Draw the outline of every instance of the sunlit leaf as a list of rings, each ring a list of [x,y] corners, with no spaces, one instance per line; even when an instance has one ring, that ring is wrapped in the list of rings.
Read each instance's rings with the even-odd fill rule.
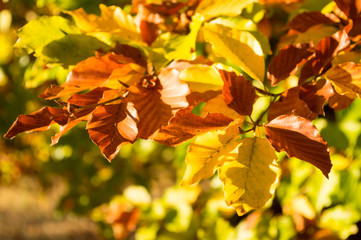
[[[237,76],[236,72],[230,72],[222,70],[218,70],[224,82],[223,91],[224,100],[227,105],[241,115],[251,115],[253,108],[253,104],[255,100],[256,96],[255,90],[250,81],[246,80],[248,79],[242,75]]]
[[[60,125],[66,124],[69,115],[67,111],[63,109],[54,108],[50,107],[45,107],[37,111],[27,115],[20,115],[13,124],[5,135],[6,138],[14,138],[18,134],[24,132],[28,132],[43,131],[48,130],[51,124],[57,123]]]
[[[361,94],[361,64],[357,64],[352,62],[348,62],[348,63],[341,64],[334,67],[330,69],[326,72],[325,77],[333,83],[335,87],[335,90],[342,95],[347,94],[360,96],[358,95]]]
[[[115,104],[100,106],[97,107],[92,114],[87,126],[88,132],[89,130],[89,135],[93,142],[100,147],[101,150],[105,157],[110,161],[117,155],[120,149],[121,145],[134,142],[136,139],[138,134],[137,123],[138,119],[137,112],[131,103],[123,103],[119,104]]]
[[[196,13],[199,13],[204,16],[206,20],[210,19],[217,16],[235,16],[239,15],[246,6],[254,2],[254,0],[246,0],[242,1],[232,0],[217,0],[213,1],[209,0],[205,0],[200,3],[196,9]]]
[[[285,151],[289,157],[294,157],[312,164],[321,170],[323,174],[327,177],[331,169],[332,164],[330,158],[327,144],[311,121],[303,117],[288,115],[283,115],[276,118],[267,124],[265,126],[266,137],[277,151]]]
[[[350,106],[350,105],[354,100],[353,98],[349,98],[343,95],[338,94],[336,91],[334,91],[334,95],[330,97],[328,101],[328,105],[336,111],[338,111],[346,108]]]
[[[241,141],[234,151],[235,157],[232,159],[227,159],[219,170],[219,176],[224,184],[225,197],[227,204],[235,208],[239,216],[242,215],[253,209],[263,207],[264,205],[272,196],[278,183],[278,179],[280,174],[280,170],[277,164],[277,157],[274,150],[266,139],[256,137],[254,138],[246,138]]]
[[[251,33],[243,31],[237,29],[233,29],[222,25],[216,24],[205,24],[204,29],[204,36],[205,40],[211,43],[216,54],[217,54],[229,60],[232,64],[240,66],[245,72],[255,79],[263,82],[265,67],[265,63],[262,49],[259,42],[256,39]]]
[[[336,23],[335,20],[325,15],[318,11],[313,11],[315,12],[304,12],[300,14],[299,14],[291,20],[288,24],[289,27],[300,32],[304,32],[311,27],[315,26],[320,24],[331,25]]]
[[[206,103],[202,110],[201,115],[203,117],[207,116],[210,113],[221,113],[228,117],[233,119],[244,118],[244,116],[242,116],[234,110],[231,108],[229,108],[225,102],[224,95],[222,94],[217,95],[219,96],[213,97],[209,100]]]

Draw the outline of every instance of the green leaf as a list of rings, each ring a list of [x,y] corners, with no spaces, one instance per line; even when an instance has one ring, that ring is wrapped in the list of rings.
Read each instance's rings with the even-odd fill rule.
[[[222,25],[216,24],[206,24],[204,27],[204,36],[205,40],[209,42],[213,45],[213,49],[215,53],[229,60],[232,64],[240,66],[245,72],[253,78],[261,82],[263,82],[265,71],[265,63],[262,48],[260,44],[257,40],[252,34],[248,32],[230,28]]]
[[[273,195],[277,184],[280,173],[280,170],[276,162],[277,158],[275,151],[266,139],[256,137],[254,138],[246,138],[241,140],[235,151],[236,157],[230,161],[225,161],[219,170],[219,177],[224,184],[226,203],[236,209],[238,215],[242,215],[253,209],[263,207],[266,203]]]
[[[59,63],[66,67],[70,65],[74,65],[79,62],[89,57],[94,56],[94,52],[99,49],[106,50],[110,49],[110,47],[96,38],[90,36],[82,35],[76,35],[70,34],[65,36],[60,39],[53,41],[42,48],[41,54],[45,61],[49,63]]]
[[[41,53],[42,47],[46,45],[55,40],[59,40],[68,34],[79,34],[80,32],[72,22],[64,18],[57,16],[50,17],[46,16],[31,21],[23,27],[18,31],[19,40],[15,46],[18,47],[27,48],[31,52]]]

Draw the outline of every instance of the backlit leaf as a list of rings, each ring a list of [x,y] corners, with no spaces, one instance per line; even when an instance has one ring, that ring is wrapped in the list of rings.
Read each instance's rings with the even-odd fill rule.
[[[219,177],[224,185],[226,203],[236,209],[238,215],[242,215],[253,209],[261,208],[272,196],[278,183],[278,179],[280,174],[280,170],[277,163],[277,157],[274,150],[266,139],[256,137],[254,138],[246,138],[240,141],[235,150],[236,156],[232,159],[226,161],[219,169]]]
[[[336,23],[333,19],[325,15],[318,11],[313,11],[315,12],[304,12],[300,14],[299,14],[291,20],[288,24],[289,27],[300,32],[304,32],[311,27],[321,24],[331,25]]]
[[[189,146],[186,157],[187,168],[182,181],[182,185],[189,185],[198,182],[202,179],[212,177],[217,167],[221,166],[226,160],[231,161],[237,157],[237,147],[240,143],[236,141],[238,138],[238,134],[231,131],[230,132],[226,131],[216,130],[218,131],[211,131],[198,136],[193,141]]]
[[[276,118],[281,115],[287,115],[291,114],[294,115],[301,116],[308,119],[313,120],[317,117],[317,114],[312,111],[311,111],[306,102],[300,99],[300,89],[299,87],[295,87],[290,89],[289,89],[281,95],[281,98],[277,101],[272,104],[269,110],[268,117],[268,121],[270,121],[275,118]]]
[[[334,67],[330,69],[326,72],[325,77],[333,83],[337,92],[342,95],[347,94],[360,96],[361,92],[361,64],[357,64],[352,62],[346,62],[348,63],[341,64]]]
[[[206,20],[210,19],[217,16],[235,16],[240,15],[243,9],[248,5],[254,2],[254,0],[246,0],[242,1],[234,0],[205,0],[200,2],[200,3],[196,9],[196,13],[199,13],[204,16]]]
[[[288,115],[283,115],[276,118],[267,124],[265,126],[266,137],[274,148],[279,152],[281,151],[285,151],[289,157],[294,157],[312,164],[321,170],[324,175],[328,178],[328,175],[332,166],[330,158],[327,144],[311,121],[303,117]]]
[[[338,111],[347,108],[354,100],[354,99],[346,97],[346,96],[338,94],[336,91],[334,91],[334,95],[330,97],[328,101],[328,105],[336,111]]]
[[[137,113],[135,109],[132,105],[132,103],[122,103],[118,104],[115,104],[100,106],[97,107],[92,114],[87,126],[88,132],[89,130],[89,135],[93,142],[100,147],[101,150],[105,157],[110,161],[116,156],[120,149],[121,145],[134,142],[136,140],[138,133],[137,124],[138,118]]]
[[[248,74],[253,78],[259,81],[263,82],[265,67],[265,63],[262,49],[259,42],[257,40],[252,34],[248,32],[230,28],[222,25],[216,24],[205,24],[204,29],[204,37],[206,41],[211,43],[216,54],[225,58],[229,60],[233,64],[239,66]]]
[[[237,76],[236,72],[230,72],[222,70],[218,70],[224,82],[223,91],[224,100],[227,105],[241,115],[249,115],[252,113],[253,105],[256,95],[255,90],[251,82],[247,80],[247,78],[242,75]]]
[[[102,32],[111,33],[123,39],[127,40],[140,41],[141,37],[132,17],[119,7],[113,6],[108,6],[100,4],[101,15],[99,16],[92,14],[87,14],[83,9],[79,9],[74,11],[68,11],[67,13],[73,17],[76,24],[78,28],[82,31],[87,33]]]
[[[202,110],[201,115],[203,117],[207,116],[210,113],[221,113],[230,118],[235,119],[244,118],[244,116],[242,116],[234,110],[231,108],[229,108],[225,102],[224,96],[223,94],[219,94],[219,95],[208,100]]]
[[[288,45],[282,48],[275,57],[272,58],[268,68],[267,76],[270,81],[272,86],[274,86],[282,80],[284,80],[295,72],[300,64],[301,64],[309,57],[314,53],[309,50],[310,46],[309,44],[299,44],[297,45]]]
[[[5,135],[6,138],[14,138],[18,134],[24,132],[28,132],[43,131],[48,130],[51,124],[57,123],[63,125],[67,123],[68,117],[68,112],[63,109],[54,108],[50,107],[45,107],[37,111],[27,115],[20,115],[13,124]]]
[[[202,133],[222,128],[228,126],[232,119],[229,118],[220,113],[214,113],[208,114],[205,118],[198,116],[194,114],[188,109],[180,109],[170,120],[167,126],[161,128],[155,137],[154,140],[160,143],[172,146],[176,145],[185,141],[193,137]]]

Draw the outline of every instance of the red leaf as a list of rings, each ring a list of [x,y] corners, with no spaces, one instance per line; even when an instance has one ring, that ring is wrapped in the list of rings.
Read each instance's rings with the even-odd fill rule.
[[[320,24],[324,24],[331,25],[337,23],[331,18],[325,15],[318,11],[313,11],[315,12],[304,12],[300,14],[299,14],[291,20],[288,24],[289,27],[300,32],[304,32],[308,29],[312,27]]]
[[[271,61],[268,68],[268,77],[270,81],[272,86],[275,86],[279,82],[284,79],[285,79],[295,72],[297,71],[297,67],[313,54],[313,52],[309,50],[311,45],[307,44],[299,44],[297,45],[288,45],[281,49],[278,53]]]
[[[165,145],[174,146],[192,138],[197,135],[206,132],[228,126],[233,120],[219,113],[212,113],[203,118],[194,114],[188,109],[180,109],[170,120],[168,126],[162,127],[153,140]]]
[[[334,93],[331,82],[326,80],[321,80],[316,83],[317,84],[312,85],[304,84],[300,89],[299,95],[300,99],[304,101],[309,106],[310,110],[319,115],[321,114],[324,115],[324,112],[323,107],[326,102]]]
[[[5,137],[9,138],[13,138],[18,134],[24,132],[44,131],[48,129],[51,124],[58,123],[59,125],[63,125],[67,123],[69,114],[66,110],[49,107],[45,107],[41,109],[28,115],[20,115],[13,124],[5,135]]]
[[[300,89],[299,87],[295,87],[288,90],[282,94],[280,100],[272,104],[269,110],[268,117],[268,121],[270,121],[275,118],[276,118],[281,115],[287,115],[291,114],[301,116],[308,119],[312,120],[316,118],[317,114],[311,111],[307,104],[302,100],[301,100],[299,96]]]
[[[317,129],[310,120],[297,116],[282,115],[265,125],[266,136],[271,144],[278,152],[285,151],[289,157],[295,157],[312,164],[321,170],[324,175],[328,178],[328,175],[332,166],[330,158],[327,144],[323,138],[322,138]]]
[[[358,17],[360,15],[361,11],[361,2],[358,0],[335,0],[336,5],[337,3],[338,8],[342,10],[349,18],[354,19]]]
[[[70,97],[67,101],[68,103],[79,106],[87,106],[95,104],[99,102],[99,101],[103,96],[104,91],[109,90],[109,88],[102,87],[104,88],[96,88],[84,94],[75,94]]]
[[[218,70],[224,82],[223,91],[224,100],[227,105],[241,115],[251,115],[253,108],[253,104],[255,100],[256,96],[255,90],[251,82],[247,80],[247,78],[242,75],[238,76],[234,72],[230,72],[222,70]]]
[[[131,103],[119,103],[121,104],[106,105],[97,107],[92,114],[90,119],[87,125],[90,137],[95,144],[99,146],[102,152],[106,158],[110,161],[117,155],[120,149],[121,145],[134,142],[136,139],[138,134],[137,123],[137,113],[135,109]]]

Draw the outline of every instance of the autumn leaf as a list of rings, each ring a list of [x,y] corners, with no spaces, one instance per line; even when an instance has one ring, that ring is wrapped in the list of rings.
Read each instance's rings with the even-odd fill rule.
[[[333,67],[326,72],[325,77],[332,82],[335,87],[335,89],[339,94],[343,95],[356,96],[360,96],[361,92],[361,64],[351,62],[347,62]]]
[[[299,14],[295,17],[288,23],[288,27],[289,27],[300,32],[304,32],[311,27],[321,24],[327,25],[331,25],[336,23],[340,21],[334,16],[333,18],[332,18],[326,15],[325,15],[318,11],[314,11],[312,12],[304,12]]]
[[[350,106],[350,105],[354,100],[354,99],[346,97],[346,96],[338,94],[335,90],[334,92],[334,95],[331,96],[328,101],[328,105],[336,111],[338,111],[346,108]]]
[[[270,81],[272,86],[278,85],[276,84],[285,79],[297,71],[298,66],[302,64],[305,60],[314,53],[310,50],[310,44],[298,44],[296,45],[288,45],[282,48],[275,57],[272,58],[268,68],[267,76]]]
[[[271,144],[278,152],[285,151],[289,157],[295,157],[299,159],[310,163],[320,169],[327,178],[332,166],[330,158],[327,144],[311,121],[303,117],[288,115],[283,115],[274,119],[265,125],[265,132],[267,138]]]
[[[174,146],[192,138],[197,135],[210,131],[219,129],[227,127],[233,120],[227,117],[220,113],[213,113],[209,114],[204,118],[196,115],[191,112],[190,109],[180,109],[170,120],[167,126],[161,128],[153,140],[165,145]]]
[[[67,123],[69,113],[66,111],[68,110],[49,107],[44,107],[37,111],[27,115],[20,115],[13,124],[5,135],[6,138],[14,138],[18,134],[24,132],[28,132],[43,131],[48,130],[51,124],[58,123],[59,125],[63,125]]]
[[[251,115],[253,108],[253,104],[256,97],[256,93],[254,88],[251,82],[247,80],[247,78],[242,75],[237,76],[237,74],[233,72],[223,71],[225,70],[218,70],[224,82],[223,91],[224,100],[227,105],[241,115]]]
[[[182,181],[182,186],[193,184],[205,178],[208,178],[212,176],[217,168],[223,164],[227,160],[231,160],[236,158],[237,154],[237,146],[240,144],[237,141],[239,132],[229,131],[224,131],[218,130],[216,131],[210,131],[196,137],[191,143],[188,148],[186,158],[187,168]]]
[[[238,215],[240,216],[251,210],[263,207],[268,200],[272,197],[278,184],[280,174],[280,170],[277,163],[277,157],[274,150],[266,139],[256,137],[254,138],[246,138],[240,141],[234,151],[236,156],[232,159],[225,161],[223,165],[219,168],[219,177],[224,184],[224,188],[226,203],[236,209]]]
[[[137,125],[138,119],[137,112],[131,103],[121,103],[119,104],[111,104],[97,107],[93,112],[87,125],[88,132],[90,137],[95,144],[99,146],[105,157],[110,161],[118,154],[121,146],[127,143],[132,143],[136,140],[138,133]]]
[[[219,24],[208,24],[210,23],[204,25],[204,37],[206,41],[211,43],[213,47],[214,52],[218,55],[223,57],[229,60],[233,64],[239,66],[248,74],[253,78],[263,83],[264,74],[265,68],[265,63],[262,49],[260,44],[257,40],[252,34],[248,32],[230,28]]]
[[[268,121],[272,121],[271,120],[276,118],[281,115],[287,115],[291,114],[294,115],[301,116],[308,119],[313,120],[317,117],[317,113],[313,112],[308,106],[306,102],[301,99],[300,98],[300,87],[296,87],[289,89],[282,94],[280,99],[277,101],[271,104],[268,114]]]
[[[221,113],[228,117],[232,119],[237,119],[242,118],[243,120],[245,116],[243,116],[241,115],[231,108],[229,108],[225,102],[225,100],[223,94],[219,94],[218,96],[214,97],[213,97],[207,101],[201,112],[201,116],[204,117],[211,113]]]

